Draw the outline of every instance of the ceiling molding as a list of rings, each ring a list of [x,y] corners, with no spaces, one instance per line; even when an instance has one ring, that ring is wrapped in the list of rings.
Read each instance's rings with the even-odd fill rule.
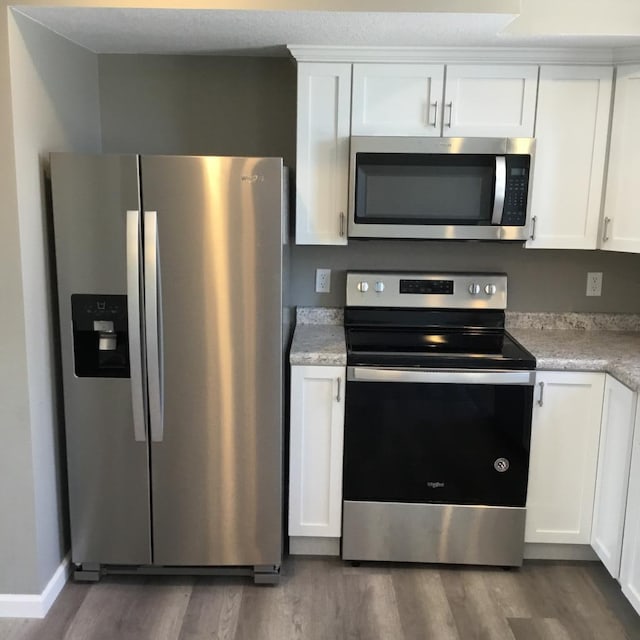
[[[635,63],[640,63],[640,47],[628,47],[626,48],[622,48],[615,50],[614,55],[614,61],[616,64]]]
[[[297,62],[312,62],[411,63],[428,63],[433,62],[470,64],[474,63],[547,64],[612,64],[618,60],[614,58],[614,50],[605,48],[525,48],[503,47],[344,47],[299,45],[292,44],[287,47]],[[635,55],[635,60],[640,62],[640,48],[626,48],[630,56]]]

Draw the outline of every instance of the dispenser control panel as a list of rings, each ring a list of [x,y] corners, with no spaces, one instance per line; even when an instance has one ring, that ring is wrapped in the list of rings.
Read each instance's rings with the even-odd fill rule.
[[[71,299],[75,373],[77,377],[126,378],[130,376],[127,304],[127,295],[99,294],[72,294]]]

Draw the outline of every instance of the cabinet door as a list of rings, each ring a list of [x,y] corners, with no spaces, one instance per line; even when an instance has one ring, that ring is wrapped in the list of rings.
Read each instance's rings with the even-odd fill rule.
[[[353,69],[352,116],[351,135],[439,136],[441,129],[444,65],[408,64],[354,64]]]
[[[533,414],[525,538],[526,543],[563,543],[586,544],[590,543],[604,381],[604,373],[538,372]]]
[[[289,536],[341,537],[343,431],[344,410],[345,368],[329,366],[294,366],[291,370],[291,398],[289,516]]]
[[[636,393],[607,374],[605,384],[594,509],[591,545],[614,579],[619,577],[623,532],[636,404]]]
[[[443,135],[449,137],[477,136],[496,137],[533,137],[534,125],[538,68],[534,65],[503,65],[499,66],[475,65],[448,65],[446,69],[444,121]]]
[[[640,615],[640,411],[636,415],[627,499],[623,541],[623,546],[620,573],[620,580],[622,591]]]
[[[640,65],[620,66],[617,71],[607,183],[601,248],[608,250],[640,253],[640,200],[637,194],[637,185],[640,174],[640,109]]]
[[[346,228],[346,217],[348,197],[348,168],[351,68],[351,64],[300,63],[298,67],[296,197],[296,244],[316,244],[343,245],[347,243]]]
[[[608,134],[613,67],[543,66],[540,71],[536,125],[536,143],[531,204],[533,237],[526,247],[541,248],[592,249],[597,248]]]

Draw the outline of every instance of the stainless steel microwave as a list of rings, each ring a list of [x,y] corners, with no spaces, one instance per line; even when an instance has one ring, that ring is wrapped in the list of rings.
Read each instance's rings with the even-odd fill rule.
[[[529,198],[535,143],[533,138],[438,138],[355,136],[351,138],[350,165],[350,192],[348,234],[350,238],[399,238],[422,239],[497,240],[522,241],[528,239],[530,223]]]

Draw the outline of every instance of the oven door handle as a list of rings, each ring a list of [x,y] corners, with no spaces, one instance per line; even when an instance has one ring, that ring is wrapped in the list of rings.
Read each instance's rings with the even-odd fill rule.
[[[489,371],[433,370],[413,370],[386,368],[348,367],[347,372],[347,380],[353,382],[399,382],[453,384],[513,385],[535,385],[535,371],[515,371],[493,370]]]

